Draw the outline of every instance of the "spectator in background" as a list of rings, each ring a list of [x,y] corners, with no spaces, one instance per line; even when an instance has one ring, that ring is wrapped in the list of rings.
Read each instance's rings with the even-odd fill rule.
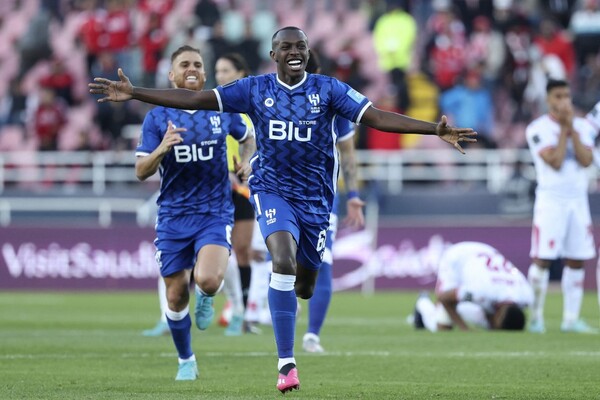
[[[78,39],[84,47],[86,54],[87,70],[89,75],[92,76],[92,69],[102,48],[101,39],[104,33],[104,23],[105,11],[98,8],[97,5],[97,0],[83,0],[78,3],[84,16],[83,22],[79,29],[78,35]]]
[[[466,58],[467,46],[464,25],[456,16],[452,8],[440,8],[428,21],[429,28],[432,33],[432,37],[426,47],[422,63],[424,70],[432,76],[433,80],[442,91],[447,90],[457,83],[456,82],[466,65]]]
[[[557,23],[552,17],[546,17],[541,22],[539,26],[538,33],[534,38],[533,42],[539,47],[544,55],[549,54],[553,54],[559,57],[563,64],[566,70],[568,78],[571,79],[575,77],[576,62],[575,53],[573,45],[563,29]]]
[[[47,74],[46,74],[41,77],[39,82],[42,87],[51,88],[53,89],[57,97],[61,98],[70,106],[74,105],[76,102],[73,96],[73,92],[74,78],[72,73],[66,68],[64,60],[60,57],[54,57],[50,63],[50,69]]]
[[[332,75],[338,79],[346,83],[357,90],[360,91],[364,89],[368,82],[366,78],[362,74],[360,70],[361,63],[360,59],[353,49],[354,41],[347,41],[342,48],[333,61],[333,68]],[[409,100],[404,100],[405,105]]]
[[[34,133],[38,141],[38,149],[41,151],[54,151],[58,150],[59,137],[60,129],[63,127],[67,120],[66,110],[67,108],[65,103],[56,97],[55,92],[51,87],[40,87],[39,104],[34,112],[33,117],[32,125]]]
[[[216,3],[212,0],[201,0],[197,3],[194,11],[199,20],[199,26],[208,28],[213,29],[216,23],[221,20],[221,13]]]
[[[106,103],[102,104],[98,104],[95,120],[102,133],[104,143],[102,147],[117,150],[121,150],[128,149],[130,144],[127,140],[122,137],[121,132],[124,125],[142,123],[142,118],[138,114],[132,111],[132,104],[126,103]],[[93,74],[105,74],[112,77],[117,77],[115,56],[110,52],[104,51],[99,54],[96,65],[93,70]]]
[[[524,94],[528,83],[530,66],[530,47],[533,39],[531,29],[527,20],[524,16],[514,15],[510,22],[506,27],[506,32],[504,36],[505,42],[507,46],[507,56],[502,75],[503,87],[508,93],[513,103],[513,108],[511,122],[525,122],[531,118],[530,112],[524,105]]]
[[[447,115],[453,124],[469,126],[473,126],[478,132],[478,140],[484,147],[491,148],[496,147],[495,142],[492,136],[494,121],[494,107],[490,90],[482,84],[482,74],[479,68],[470,68],[464,75],[463,82],[458,84],[452,88],[441,94],[440,101],[441,113]]]
[[[253,35],[251,21],[245,21],[245,28],[244,35],[241,40],[237,44],[233,46],[234,52],[240,54],[247,63],[248,65],[250,74],[256,74],[258,71],[262,62],[262,58],[260,52],[260,43]]]
[[[126,2],[123,0],[106,0],[106,7],[107,13],[104,22],[105,33],[101,36],[100,41],[101,48],[112,53],[116,59],[118,65],[130,65],[131,75],[138,79],[141,71],[140,67],[131,62],[131,47],[133,40],[133,28]]]
[[[574,45],[577,56],[577,63],[580,65],[587,63],[588,55],[593,55],[598,54],[600,39],[600,4],[599,0],[582,0],[578,9],[574,12],[570,21],[569,29],[574,37]]]
[[[15,79],[11,81],[8,93],[0,98],[0,127],[7,125],[12,125],[25,126],[26,103],[27,97],[23,92],[22,85],[22,81],[18,79]]]
[[[576,4],[579,0],[550,0],[548,1],[539,1],[539,5],[542,9],[542,13],[553,16],[556,20],[560,29],[564,29],[568,27],[570,22],[571,16],[574,10]]]
[[[492,28],[490,19],[484,16],[477,16],[472,23],[473,30],[470,36],[467,51],[469,62],[483,65],[482,71],[485,86],[493,89],[497,82],[506,57],[506,46],[502,34],[496,30]]]
[[[49,28],[51,21],[51,15],[46,9],[40,9],[29,22],[28,28],[17,44],[20,55],[21,62],[19,70],[19,77],[23,77],[29,70],[32,67],[39,61],[50,57],[52,53],[49,41]]]
[[[397,94],[396,98],[397,102],[397,107],[401,110],[405,110],[408,106],[409,100],[408,87],[406,81],[406,71],[410,67],[413,57],[414,46],[417,34],[417,27],[415,19],[406,10],[406,2],[399,0],[388,1],[388,7],[386,13],[379,17],[375,23],[373,33],[373,38],[376,51],[378,55],[378,62],[381,69],[389,74],[391,81],[396,86]]]
[[[139,42],[142,53],[142,61],[143,81],[145,86],[155,87],[156,83],[156,76],[158,64],[162,57],[163,51],[168,43],[169,39],[168,35],[162,25],[162,20],[159,14],[152,12],[149,16],[148,25],[141,37]]]

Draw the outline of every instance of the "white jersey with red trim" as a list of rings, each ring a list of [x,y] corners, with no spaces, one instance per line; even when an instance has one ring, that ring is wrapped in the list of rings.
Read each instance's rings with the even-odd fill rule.
[[[449,247],[443,254],[438,271],[438,281],[436,291],[440,293],[450,290],[456,290],[458,302],[468,301],[480,305],[488,313],[494,313],[496,303],[511,302],[523,307],[528,306],[533,300],[533,292],[525,276],[496,249],[486,244],[478,242],[461,242]]]
[[[564,161],[560,169],[556,170],[544,161],[539,154],[545,149],[557,146],[560,133],[560,124],[549,115],[545,114],[531,122],[526,129],[526,136],[528,144],[534,162],[537,178],[537,184],[536,194],[544,194],[560,198],[571,198],[587,195],[589,179],[587,170],[576,161],[571,138],[567,139],[567,148]],[[578,133],[582,143],[586,146],[593,148],[595,135],[594,128],[585,118],[576,117],[573,122],[574,130]]]

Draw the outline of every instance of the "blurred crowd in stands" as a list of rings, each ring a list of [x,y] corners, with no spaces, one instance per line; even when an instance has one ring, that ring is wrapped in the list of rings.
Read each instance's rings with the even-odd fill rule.
[[[95,75],[117,80],[117,67],[122,67],[135,85],[167,88],[171,52],[185,43],[201,49],[207,68],[207,87],[214,87],[214,61],[223,53],[234,51],[244,56],[254,73],[274,72],[275,67],[269,56],[272,34],[280,27],[291,25],[305,29],[312,48],[320,53],[324,74],[335,76],[367,95],[379,108],[401,112],[420,119],[437,120],[442,113],[448,116],[452,124],[474,128],[481,134],[477,146],[489,148],[517,148],[525,146],[524,127],[531,119],[545,111],[545,83],[548,77],[567,79],[572,85],[576,105],[581,113],[588,111],[600,98],[600,0],[279,0],[3,0],[0,4],[0,151],[23,150],[133,150],[138,134],[125,127],[139,125],[150,106],[137,102],[99,104],[87,92],[87,84]],[[358,137],[358,148],[387,149],[444,147],[442,142],[430,137],[389,135],[361,127]]]

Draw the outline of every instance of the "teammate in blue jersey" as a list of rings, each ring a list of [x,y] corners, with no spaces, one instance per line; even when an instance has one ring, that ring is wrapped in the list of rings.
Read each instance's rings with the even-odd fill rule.
[[[298,389],[300,384],[293,351],[295,330],[296,296],[306,299],[311,297],[324,250],[339,168],[334,123],[338,115],[357,123],[363,123],[382,131],[436,135],[462,152],[461,142],[474,142],[476,133],[471,128],[457,128],[449,126],[445,115],[437,124],[374,108],[367,98],[336,78],[304,72],[309,56],[308,38],[300,28],[286,26],[273,34],[270,56],[277,65],[277,73],[247,77],[209,91],[192,91],[181,89],[153,89],[134,87],[120,68],[118,71],[120,82],[96,77],[89,85],[90,93],[104,95],[97,102],[136,100],[175,108],[214,110],[249,114],[257,133],[257,155],[251,160],[252,172],[249,178],[251,196],[261,230],[272,258],[273,267],[268,296],[279,359],[277,388],[282,392]]]
[[[196,325],[202,330],[207,328],[213,316],[213,297],[219,290],[227,264],[231,246],[230,238],[233,221],[233,208],[226,156],[226,137],[228,133],[242,143],[242,162],[246,162],[255,150],[253,131],[244,124],[240,116],[212,111],[188,110],[160,107],[156,107],[147,114],[142,126],[142,133],[136,151],[136,176],[143,181],[159,171],[161,179],[160,193],[157,200],[158,210],[155,245],[157,249],[156,256],[166,287],[168,306],[166,317],[179,359],[179,366],[176,380],[195,380],[198,375],[197,363],[191,347],[191,319],[189,315],[189,284],[192,268],[196,285]],[[202,90],[205,82],[205,72],[202,58],[198,49],[183,45],[172,54],[169,78],[175,87],[196,91]]]
[[[302,346],[305,351],[312,353],[320,353],[324,351],[320,341],[320,332],[323,326],[332,297],[332,277],[333,255],[332,250],[338,226],[338,217],[337,213],[339,197],[336,193],[331,211],[324,253],[315,284],[313,296],[308,300],[308,325],[307,330],[303,337]],[[359,197],[356,170],[355,148],[354,143],[355,125],[347,119],[338,116],[335,120],[335,127],[337,142],[337,148],[340,154],[340,162],[347,194],[346,215],[344,222],[347,226],[358,228],[364,225],[363,207],[364,203]],[[306,68],[307,73],[321,73],[320,55],[312,49]]]

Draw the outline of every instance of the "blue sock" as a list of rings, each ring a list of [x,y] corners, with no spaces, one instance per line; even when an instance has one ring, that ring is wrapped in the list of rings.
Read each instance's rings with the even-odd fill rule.
[[[170,328],[172,337],[180,359],[189,359],[193,354],[191,346],[191,319],[189,315],[189,309],[187,306],[182,312],[174,312],[168,309],[166,313],[167,318],[167,322]]]
[[[332,294],[332,265],[323,261],[320,267],[313,295],[308,304],[308,327],[307,332],[319,335],[321,329],[323,325],[329,306]]]
[[[295,276],[282,275],[274,273],[271,277],[271,282],[268,291],[268,299],[277,349],[279,359],[293,357],[297,302],[295,292],[293,288],[295,279]],[[279,282],[282,276],[288,282]],[[288,290],[278,290],[280,289],[290,289]]]

